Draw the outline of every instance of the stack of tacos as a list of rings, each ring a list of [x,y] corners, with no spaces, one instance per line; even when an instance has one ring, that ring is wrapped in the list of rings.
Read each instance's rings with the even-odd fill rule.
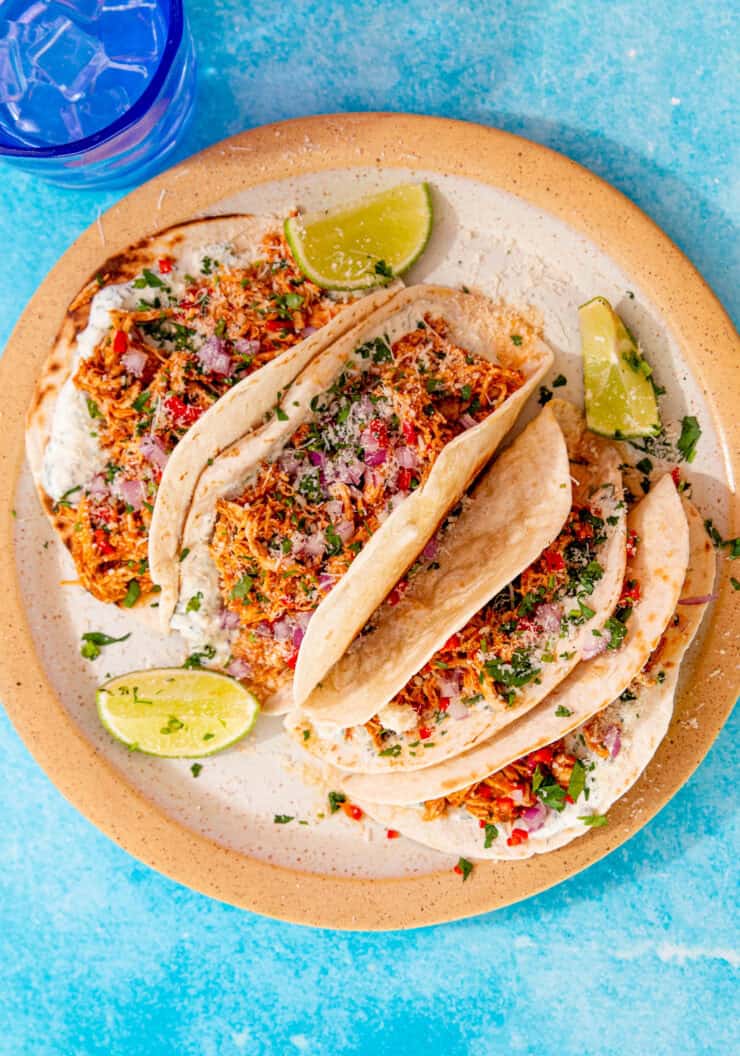
[[[290,736],[327,767],[330,784],[384,826],[437,849],[473,858],[513,858],[548,850],[605,823],[608,809],[635,782],[655,751],[669,724],[680,661],[697,629],[714,577],[714,555],[697,511],[679,495],[670,474],[663,477],[640,499],[622,490],[619,451],[612,444],[587,432],[576,408],[555,399],[516,439],[472,492],[458,518],[441,530],[437,560],[425,564],[380,606],[351,647],[285,721]],[[560,423],[567,444],[572,488],[565,513],[556,515],[557,533],[532,557],[521,547],[509,578],[488,581],[489,592],[470,572],[512,546],[505,533],[496,532],[497,544],[478,547],[475,527],[495,515],[492,484],[537,432]],[[506,495],[516,519],[518,486]],[[527,457],[532,473],[542,471]]]
[[[45,509],[71,552],[81,585],[101,601],[133,608],[186,640],[190,665],[221,668],[253,689],[267,711],[286,715],[285,730],[344,795],[387,828],[444,851],[479,858],[521,857],[558,846],[604,822],[607,810],[640,775],[667,730],[680,661],[697,629],[714,577],[714,558],[700,519],[668,474],[637,498],[625,486],[620,445],[588,432],[579,410],[555,399],[496,454],[554,358],[531,317],[478,295],[435,286],[383,287],[351,299],[319,288],[300,273],[274,219],[227,215],[175,227],[109,260],[72,303],[29,412],[28,457]]]

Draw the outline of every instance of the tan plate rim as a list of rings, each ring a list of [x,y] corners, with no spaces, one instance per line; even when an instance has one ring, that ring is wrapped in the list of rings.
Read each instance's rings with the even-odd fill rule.
[[[736,333],[725,311],[695,269],[660,229],[621,193],[566,157],[511,134],[471,123],[414,115],[374,113],[318,116],[266,126],[226,139],[139,188],[111,208],[74,243],[48,275],[18,321],[0,363],[4,446],[0,452],[0,543],[3,553],[12,554],[14,494],[23,459],[24,416],[38,371],[70,300],[102,259],[155,230],[208,211],[209,204],[263,182],[325,170],[367,166],[418,168],[469,178],[509,192],[562,220],[589,238],[639,284],[676,336],[712,412],[732,482],[740,475],[740,358]],[[277,919],[323,927],[379,930],[420,926],[467,917],[519,901],[570,877],[616,848],[653,817],[695,770],[716,737],[736,698],[733,674],[739,649],[733,629],[740,625],[740,593],[731,591],[729,562],[723,562],[721,592],[689,680],[685,679],[676,710],[702,711],[698,731],[675,720],[646,776],[610,813],[610,825],[591,832],[561,850],[520,862],[478,864],[466,884],[451,870],[423,876],[376,880],[339,878],[275,866],[228,849],[182,826],[133,789],[85,738],[50,687],[33,646],[20,593],[15,561],[0,564],[0,691],[15,729],[55,785],[90,821],[131,854],[170,877],[209,896]],[[732,496],[731,535],[740,534],[740,511]]]

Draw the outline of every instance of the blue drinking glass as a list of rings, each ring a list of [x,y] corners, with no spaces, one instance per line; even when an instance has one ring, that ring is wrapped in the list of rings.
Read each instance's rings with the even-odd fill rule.
[[[196,57],[181,0],[0,0],[0,157],[12,165],[61,185],[83,188],[121,185],[144,180],[162,168],[192,115],[196,85]]]

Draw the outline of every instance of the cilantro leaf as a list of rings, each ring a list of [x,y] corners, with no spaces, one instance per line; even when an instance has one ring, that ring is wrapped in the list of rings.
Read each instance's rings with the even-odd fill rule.
[[[456,866],[455,871],[462,875],[463,882],[465,882],[473,870],[473,864],[468,860],[466,858],[460,857]]]
[[[605,815],[592,814],[594,815],[579,816],[578,820],[581,820],[586,827],[596,828],[604,826],[608,823],[608,817]]]
[[[695,457],[697,444],[702,432],[697,419],[695,416],[684,416],[682,423],[681,433],[677,443],[677,447],[684,461],[691,463]]]

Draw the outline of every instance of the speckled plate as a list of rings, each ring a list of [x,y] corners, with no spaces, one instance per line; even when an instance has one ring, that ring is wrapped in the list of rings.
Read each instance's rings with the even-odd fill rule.
[[[403,839],[390,841],[371,822],[354,823],[340,814],[324,818],[326,792],[307,780],[303,762],[286,743],[277,720],[261,720],[256,735],[241,746],[208,761],[195,781],[186,762],[157,760],[125,752],[100,729],[94,709],[94,685],[109,673],[182,660],[182,644],[130,626],[125,614],[105,608],[62,580],[74,578],[68,555],[52,537],[34,494],[23,452],[23,420],[36,377],[72,296],[103,259],[156,230],[192,217],[237,210],[284,213],[296,203],[310,209],[347,200],[405,179],[427,179],[433,186],[436,220],[432,242],[409,279],[464,284],[541,309],[546,333],[573,398],[581,396],[576,306],[596,293],[607,295],[639,335],[668,394],[662,406],[667,420],[696,413],[704,431],[692,470],[695,501],[726,536],[740,533],[734,482],[740,469],[740,354],[732,324],[697,272],[658,228],[617,191],[564,157],[509,134],[471,124],[423,117],[380,114],[309,118],[263,128],[226,140],[148,183],[117,204],[78,240],[47,277],[18,323],[0,365],[4,446],[0,458],[3,564],[0,570],[0,688],[15,728],[54,783],[89,819],[129,852],[178,881],[225,901],[285,920],[339,928],[374,929],[408,927],[465,917],[523,899],[572,875],[615,848],[653,817],[703,759],[732,705],[736,690],[740,594],[731,590],[729,561],[721,560],[719,593],[684,669],[672,728],[640,782],[610,813],[610,823],[553,853],[521,862],[479,864],[466,884],[452,870],[455,861]],[[126,646],[109,648],[93,666],[79,657],[79,635],[90,628],[119,633],[134,630]],[[290,814],[307,824],[275,825],[275,813]]]

